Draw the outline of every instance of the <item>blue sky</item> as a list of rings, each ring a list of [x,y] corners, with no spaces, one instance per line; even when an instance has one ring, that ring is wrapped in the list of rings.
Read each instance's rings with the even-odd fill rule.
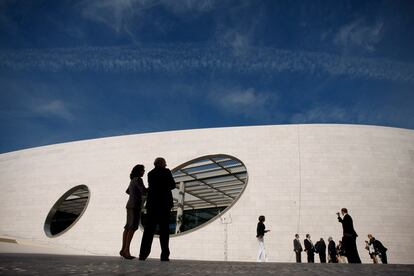
[[[138,133],[183,129],[273,124],[325,123],[369,124],[414,129],[414,1],[338,1],[283,1],[109,0],[62,1],[48,0],[27,1],[1,0],[0,6],[0,153],[32,147],[77,140]]]

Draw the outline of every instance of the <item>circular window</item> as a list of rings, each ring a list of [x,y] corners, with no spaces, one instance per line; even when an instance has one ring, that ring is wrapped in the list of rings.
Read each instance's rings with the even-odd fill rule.
[[[80,218],[86,209],[89,201],[90,195],[89,188],[85,185],[80,185],[73,188],[68,191],[58,199],[49,212],[46,218],[44,226],[44,231],[48,237],[55,237],[64,233],[70,229]]]
[[[172,173],[178,188],[173,190],[174,206],[170,216],[170,234],[179,234],[200,227],[204,224],[218,217],[232,206],[241,195],[245,188],[248,180],[248,174],[245,165],[238,159],[228,155],[221,154],[217,155],[204,156],[187,162],[173,169]],[[144,208],[142,216],[142,224],[145,225],[146,217]]]

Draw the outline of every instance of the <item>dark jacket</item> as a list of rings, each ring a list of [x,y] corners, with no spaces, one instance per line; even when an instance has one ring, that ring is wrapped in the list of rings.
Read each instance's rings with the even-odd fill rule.
[[[387,250],[387,248],[383,246],[383,245],[380,241],[375,239],[376,238],[372,238],[369,242],[371,243],[369,244],[373,244],[374,249],[377,254],[379,253],[382,254],[386,252]]]
[[[328,245],[328,254],[331,256],[335,256],[337,255],[335,242],[332,240],[331,240]]]
[[[146,206],[147,210],[151,212],[164,211],[170,211],[173,206],[173,199],[171,190],[175,189],[175,182],[172,175],[170,170],[165,168],[156,167],[148,173],[148,191],[147,202]]]
[[[350,215],[346,213],[342,219],[339,215],[338,218],[338,220],[341,224],[342,222],[343,232],[343,236],[352,237],[356,238],[358,236],[353,226],[353,221]]]
[[[316,242],[315,246],[315,250],[318,254],[322,255],[326,255],[326,244],[323,240],[319,240],[321,241]]]
[[[257,233],[256,237],[261,237],[259,236],[263,237],[266,232],[264,223],[262,222],[258,222],[257,227]]]
[[[315,249],[312,243],[307,239],[305,239],[304,242],[305,250],[307,253],[308,254],[313,254],[315,251]]]
[[[303,250],[302,246],[301,245],[299,240],[295,238],[293,241],[294,249],[295,252],[302,252]]]

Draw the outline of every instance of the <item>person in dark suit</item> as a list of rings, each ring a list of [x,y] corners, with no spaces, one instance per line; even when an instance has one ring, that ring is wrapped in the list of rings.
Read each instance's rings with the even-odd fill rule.
[[[169,261],[169,257],[170,253],[169,248],[169,222],[170,212],[173,206],[173,199],[171,190],[173,190],[176,186],[175,182],[170,170],[166,168],[166,162],[164,158],[159,157],[154,160],[154,169],[148,173],[148,193],[146,206],[147,212],[147,220],[142,238],[140,251],[139,260],[144,260],[150,255],[154,233],[155,235],[156,226],[159,225],[160,236],[159,234],[161,249],[161,261]]]
[[[373,245],[375,252],[380,257],[381,261],[383,264],[387,264],[387,255],[386,253],[387,249],[380,241],[375,239],[376,238],[371,235],[373,234],[368,234],[369,241],[368,242],[369,245]]]
[[[296,255],[296,261],[297,263],[301,263],[301,253],[303,250],[299,239],[299,235],[297,234],[295,234],[295,239],[293,241],[294,251]]]
[[[326,244],[322,237],[315,245],[315,251],[319,254],[320,262],[321,263],[326,263]]]
[[[356,239],[358,236],[355,230],[353,225],[353,221],[346,208],[341,208],[342,219],[338,212],[337,214],[338,220],[341,224],[342,222],[343,232],[343,236],[342,240],[345,253],[349,263],[361,263],[361,261],[358,252],[356,243]]]
[[[329,236],[328,241],[328,253],[329,263],[336,263],[338,262],[337,257],[336,245],[331,236],[330,238]]]
[[[304,241],[305,250],[304,250],[307,254],[307,259],[308,263],[314,263],[314,255],[315,249],[313,244],[310,238],[312,237],[308,234],[306,234],[306,239]]]

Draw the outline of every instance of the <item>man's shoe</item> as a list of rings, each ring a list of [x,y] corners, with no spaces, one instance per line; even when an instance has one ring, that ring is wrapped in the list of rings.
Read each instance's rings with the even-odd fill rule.
[[[161,258],[161,261],[164,261],[169,262],[171,260],[168,258]]]

